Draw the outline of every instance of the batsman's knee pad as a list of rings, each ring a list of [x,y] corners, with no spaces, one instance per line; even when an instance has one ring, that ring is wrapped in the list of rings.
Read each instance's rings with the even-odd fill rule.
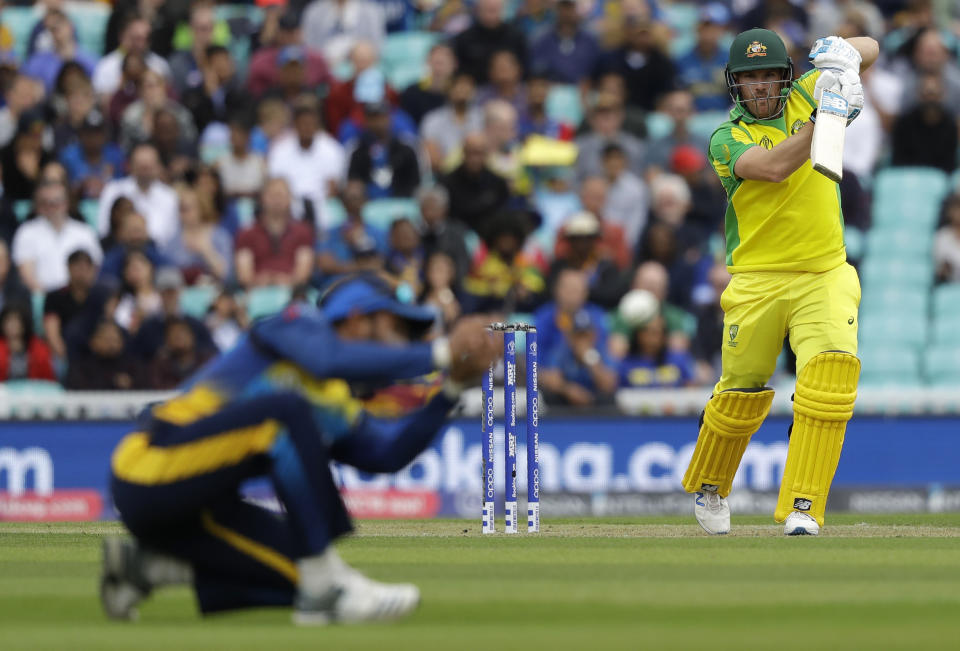
[[[714,395],[708,402],[702,416],[698,440],[693,456],[683,479],[684,489],[688,492],[698,492],[703,484],[716,485],[721,496],[726,497],[730,492],[733,479],[750,438],[759,428],[769,411],[774,395],[774,390],[766,387],[761,389],[732,389]]]
[[[810,513],[822,527],[829,489],[839,461],[846,425],[853,413],[861,362],[852,354],[841,352],[825,352],[812,358],[798,375],[794,403],[794,420],[775,518],[779,522],[783,521],[792,510]]]

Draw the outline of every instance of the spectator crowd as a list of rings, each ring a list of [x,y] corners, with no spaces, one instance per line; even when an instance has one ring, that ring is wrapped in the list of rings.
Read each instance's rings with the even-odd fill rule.
[[[216,353],[230,347],[255,318],[300,298],[313,300],[336,275],[360,271],[382,274],[404,299],[430,305],[438,315],[431,337],[444,332],[463,314],[478,312],[535,323],[540,333],[543,389],[549,401],[579,406],[609,402],[617,388],[707,386],[716,381],[723,333],[719,299],[728,279],[723,244],[726,197],[707,159],[708,139],[731,105],[723,72],[730,38],[744,28],[767,26],[783,36],[801,76],[811,41],[823,35],[870,35],[882,42],[882,60],[863,77],[868,104],[847,132],[842,198],[847,229],[870,228],[869,182],[879,166],[927,166],[953,173],[957,165],[960,116],[960,8],[938,0],[779,0],[700,3],[659,0],[481,0],[440,2],[397,0],[260,0],[230,5],[202,0],[116,0],[112,2],[0,2],[0,252],[0,380],[52,380],[72,389],[164,389],[174,387]],[[960,283],[960,193],[947,199],[934,253],[939,280]],[[102,42],[80,37],[92,5],[102,12]],[[642,294],[655,309],[640,316],[618,309],[626,297]],[[12,11],[33,17],[29,30],[5,24]]]

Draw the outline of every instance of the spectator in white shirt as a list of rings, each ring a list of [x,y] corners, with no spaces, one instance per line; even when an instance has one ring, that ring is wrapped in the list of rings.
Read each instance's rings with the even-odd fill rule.
[[[385,15],[379,3],[361,0],[314,0],[303,13],[302,23],[304,34],[304,42],[316,47],[322,44],[324,54],[331,66],[345,59],[356,42],[361,40],[370,41],[379,49],[385,37]]]
[[[35,197],[37,216],[19,227],[13,239],[12,256],[24,285],[33,292],[49,292],[65,286],[69,279],[67,260],[71,253],[79,249],[86,250],[98,265],[103,257],[95,231],[87,224],[71,219],[68,214],[68,194],[66,186],[60,183],[44,183],[39,186]]]
[[[160,179],[162,168],[158,153],[154,146],[146,143],[135,146],[130,157],[130,176],[108,182],[102,191],[99,204],[98,225],[101,236],[109,235],[110,228],[110,208],[118,197],[127,197],[132,201],[136,210],[146,218],[149,236],[158,246],[162,247],[170,242],[178,233],[178,199],[174,190]]]
[[[122,79],[122,69],[124,57],[129,53],[143,54],[148,67],[169,79],[171,75],[169,66],[165,59],[149,50],[150,23],[142,17],[134,15],[123,27],[118,48],[105,56],[97,63],[92,80],[94,89],[98,96],[106,101],[119,89]]]
[[[295,198],[302,203],[301,216],[313,216],[318,228],[325,229],[328,225],[325,204],[327,197],[336,195],[338,187],[345,175],[347,159],[342,145],[321,128],[319,107],[315,98],[304,96],[295,101],[293,109],[295,132],[277,140],[268,153],[268,169],[270,177],[278,177],[286,180]]]

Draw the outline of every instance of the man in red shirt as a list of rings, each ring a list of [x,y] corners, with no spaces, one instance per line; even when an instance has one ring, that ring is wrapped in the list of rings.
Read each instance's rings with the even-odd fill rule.
[[[291,211],[291,192],[286,180],[274,178],[267,181],[261,193],[261,211],[255,224],[238,233],[235,242],[235,260],[236,280],[245,288],[268,285],[294,286],[308,282],[314,263],[313,243],[314,237],[312,229],[304,223],[293,219]]]
[[[304,47],[303,36],[298,15],[292,10],[279,17],[275,39],[268,45],[257,50],[251,58],[248,73],[247,88],[253,96],[259,97],[278,85],[280,73],[278,61],[278,56],[283,49],[292,46],[304,48],[305,83],[311,88],[331,82],[331,76],[325,60],[321,53],[309,47]]]

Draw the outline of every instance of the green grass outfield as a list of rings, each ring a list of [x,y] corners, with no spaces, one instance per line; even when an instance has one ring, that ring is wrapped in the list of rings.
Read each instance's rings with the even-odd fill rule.
[[[0,649],[122,649],[139,651],[149,649],[332,649],[561,649],[820,649],[957,649],[960,629],[960,514],[914,516],[833,515],[820,538],[786,538],[765,518],[735,518],[731,536],[707,538],[689,519],[657,518],[547,521],[540,536],[480,536],[478,522],[453,520],[361,523],[358,535],[340,545],[343,557],[376,579],[415,582],[422,588],[423,604],[414,616],[399,623],[306,629],[292,627],[287,610],[264,610],[199,619],[188,589],[160,592],[143,606],[139,623],[115,623],[104,620],[96,596],[100,538],[121,530],[117,524],[0,524]]]

